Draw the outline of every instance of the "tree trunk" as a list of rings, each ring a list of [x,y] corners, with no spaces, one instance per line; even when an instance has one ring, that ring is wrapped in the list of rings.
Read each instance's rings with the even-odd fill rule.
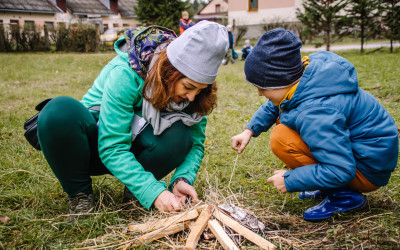
[[[393,53],[393,40],[391,37],[390,42],[390,52]]]
[[[330,32],[328,29],[325,34],[326,34],[325,41],[326,39],[326,51],[330,51]]]
[[[363,22],[361,25],[361,51],[359,52],[364,53],[364,47],[363,49],[364,41],[364,34],[365,30],[364,30],[365,28]]]

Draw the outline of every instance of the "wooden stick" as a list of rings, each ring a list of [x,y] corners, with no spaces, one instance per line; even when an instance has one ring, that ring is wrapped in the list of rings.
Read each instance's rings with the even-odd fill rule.
[[[128,231],[133,231],[148,232],[150,231],[159,229],[163,227],[167,227],[170,225],[188,220],[192,220],[198,217],[199,213],[197,209],[196,209],[191,210],[191,211],[173,216],[163,219],[151,222],[141,224],[133,225],[129,225],[128,227]]]
[[[276,249],[276,246],[262,237],[243,226],[239,223],[233,219],[223,213],[218,209],[216,209],[213,214],[213,216],[224,224],[240,234],[260,247],[264,249]]]
[[[231,250],[239,250],[239,249],[232,240],[226,233],[222,227],[218,222],[217,220],[213,219],[208,221],[208,226],[213,233],[224,249]]]
[[[197,244],[200,237],[203,232],[207,226],[207,224],[209,220],[212,215],[214,209],[212,205],[207,205],[200,214],[193,227],[187,239],[186,244],[186,249],[196,249]]]
[[[139,241],[143,243],[149,243],[153,241],[164,237],[168,235],[171,235],[184,230],[189,226],[189,221],[184,222],[176,223],[175,223],[165,228],[161,228],[159,229],[143,235],[140,238],[139,236]]]

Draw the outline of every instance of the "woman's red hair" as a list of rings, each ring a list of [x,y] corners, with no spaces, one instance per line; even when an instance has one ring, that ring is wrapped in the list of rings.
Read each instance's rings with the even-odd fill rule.
[[[153,104],[154,108],[161,110],[164,110],[175,94],[175,88],[178,81],[186,77],[173,66],[168,59],[165,49],[159,53],[158,57],[155,62],[145,81],[143,88],[143,98]],[[201,115],[206,115],[212,112],[216,105],[216,93],[217,89],[216,82],[201,90],[199,94],[195,97],[194,101],[189,103],[188,109],[190,112],[197,113]],[[152,96],[148,96],[148,93],[152,93]]]

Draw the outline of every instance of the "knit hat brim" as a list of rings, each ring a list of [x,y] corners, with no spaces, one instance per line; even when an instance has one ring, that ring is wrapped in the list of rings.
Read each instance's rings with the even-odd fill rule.
[[[215,22],[201,21],[187,30],[167,47],[167,56],[172,65],[179,71],[187,77],[197,82],[205,84],[212,84],[215,80],[217,76],[219,67],[225,55],[229,45],[227,32],[225,27]]]

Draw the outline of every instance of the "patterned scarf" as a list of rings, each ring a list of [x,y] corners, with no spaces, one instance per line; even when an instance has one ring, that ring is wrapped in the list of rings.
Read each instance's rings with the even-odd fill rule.
[[[133,70],[135,71],[144,79],[146,78],[149,67],[150,62],[155,49],[162,43],[169,43],[177,37],[176,33],[172,30],[159,26],[151,26],[147,27],[140,27],[133,29],[127,30],[124,34],[126,41],[129,46],[128,55],[130,64]]]
[[[127,43],[129,46],[128,54],[131,67],[135,71],[144,79],[146,79],[147,75],[159,54],[171,42],[177,37],[174,31],[158,26],[152,26],[148,27],[140,27],[131,30],[127,30],[124,35]],[[154,135],[159,135],[177,121],[182,121],[186,126],[191,126],[201,121],[203,117],[197,113],[187,114],[183,111],[189,104],[188,100],[177,103],[172,101],[168,103],[168,107],[165,111],[161,111],[154,108],[147,100],[143,99],[142,110],[143,119],[152,125]],[[132,131],[134,131],[135,127],[132,127]],[[132,136],[132,140],[136,137]],[[136,126],[133,123],[132,126]]]

